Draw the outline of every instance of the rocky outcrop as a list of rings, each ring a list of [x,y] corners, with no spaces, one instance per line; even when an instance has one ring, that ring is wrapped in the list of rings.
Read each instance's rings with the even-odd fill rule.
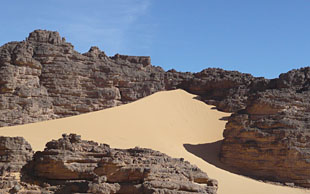
[[[221,150],[221,161],[235,168],[238,173],[267,180],[287,182],[310,187],[309,156],[309,108],[310,68],[308,67],[282,74],[276,79],[257,78],[250,75],[234,71],[227,71],[215,68],[206,69],[198,73],[184,73],[173,70],[165,71],[159,67],[152,66],[150,57],[144,57],[121,55],[117,54],[113,57],[109,57],[97,47],[91,47],[87,53],[81,54],[75,51],[72,45],[63,38],[56,32],[41,30],[35,30],[25,41],[7,43],[0,48],[0,126],[16,125],[70,116],[103,109],[128,103],[162,90],[183,89],[191,93],[199,95],[199,98],[209,104],[215,105],[219,110],[233,113],[228,120],[224,134],[224,139]]]
[[[249,90],[249,86],[255,79],[250,75],[232,71],[226,71],[219,69],[206,69],[199,73],[183,73],[172,70],[166,72],[160,67],[152,66],[150,57],[142,57],[121,55],[117,54],[110,58],[96,47],[91,47],[88,53],[81,54],[76,52],[71,44],[67,42],[56,32],[41,30],[34,30],[24,42],[12,42],[0,47],[0,114],[4,116],[0,117],[0,126],[16,125],[70,116],[103,109],[131,102],[159,91],[180,88],[195,94],[201,95],[206,102],[217,105],[220,110],[233,111],[243,108]]]
[[[202,193],[215,194],[217,190],[217,181],[209,178],[207,174],[183,159],[172,158],[162,153],[150,149],[136,148],[123,150],[110,148],[109,145],[95,143],[97,142],[81,140],[80,136],[73,134],[67,135],[65,133],[61,139],[48,142],[44,151],[35,153],[32,160],[32,151],[30,145],[22,138],[18,138],[0,137],[1,159],[1,170],[0,193],[102,193],[106,194],[111,193],[120,194],[135,193],[139,194],[156,193],[182,194],[193,193]]]
[[[75,51],[70,43],[68,43],[55,32],[40,30],[36,30],[30,34],[26,40],[21,42],[12,42],[0,47],[0,113],[2,116],[0,119],[0,126],[14,125],[70,116],[111,107],[131,102],[161,90],[165,90],[164,75],[164,71],[159,67],[151,66],[149,57],[136,57],[120,55],[116,55],[113,57],[108,57],[96,47],[92,47],[87,53],[81,54]]]
[[[246,108],[232,115],[229,119],[224,132],[224,139],[221,150],[221,161],[235,168],[238,173],[262,179],[286,183],[299,186],[310,187],[310,124],[309,120],[310,112],[309,88],[310,74],[310,68],[305,68],[298,70],[294,70],[282,75],[277,79],[271,81],[269,88],[274,88],[252,94],[248,99]]]
[[[217,68],[210,68],[202,71],[198,73],[193,74],[193,78],[189,79],[184,79],[178,87],[183,89],[191,93],[199,95],[206,103],[216,106],[218,110],[229,112],[233,112],[244,108],[247,100],[248,94],[252,86],[256,84],[260,78],[255,78],[249,74],[245,74],[235,71],[227,71]]]
[[[40,84],[40,80],[39,78],[41,74],[42,66],[39,61],[35,60],[32,56],[34,51],[30,43],[26,42],[17,43],[13,42],[5,45],[0,48],[0,116],[1,114],[0,122],[0,126],[21,124],[50,119],[58,117],[53,113],[53,105],[49,96],[46,88]]]
[[[29,143],[24,140],[24,138],[20,137],[2,137],[1,135],[0,140],[0,188],[3,190],[9,190],[19,184],[20,180],[21,172],[22,167],[28,162],[32,159],[32,155],[33,155],[32,149]]]

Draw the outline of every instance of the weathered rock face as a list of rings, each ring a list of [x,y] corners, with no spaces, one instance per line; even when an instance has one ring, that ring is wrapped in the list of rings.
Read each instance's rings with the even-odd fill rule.
[[[235,113],[229,118],[224,134],[225,138],[221,150],[221,161],[234,167],[239,173],[270,180],[285,182],[291,182],[303,186],[310,187],[309,156],[310,149],[309,138],[309,110],[310,71],[309,67],[291,71],[280,75],[279,78],[270,80],[262,78],[256,78],[248,74],[244,74],[234,71],[210,68],[197,73],[184,73],[171,70],[165,72],[162,68],[152,66],[149,57],[126,56],[117,54],[110,58],[96,47],[91,47],[88,53],[81,54],[76,52],[71,44],[66,42],[57,32],[37,30],[29,34],[27,40],[20,42],[12,42],[0,47],[0,126],[14,125],[64,117],[80,114],[128,103],[162,90],[183,89],[191,93],[199,95],[202,100],[209,104],[215,105],[219,110]],[[108,185],[116,191],[116,186]]]
[[[217,190],[217,181],[209,178],[204,172],[182,159],[175,159],[159,152],[148,149],[136,148],[123,150],[119,149],[113,149],[105,144],[99,144],[95,142],[81,140],[80,136],[73,134],[65,135],[61,139],[48,142],[44,151],[35,153],[32,160],[32,153],[30,145],[22,138],[14,138],[0,137],[0,142],[1,150],[6,154],[1,154],[2,178],[0,186],[0,192],[23,193],[105,193],[126,194],[131,193],[142,194],[167,193],[172,194],[201,193],[215,194]]]
[[[33,48],[29,42],[22,42],[20,43],[9,43],[0,48],[0,116],[1,114],[0,122],[0,126],[13,125],[26,123],[55,118],[57,117],[53,112],[53,105],[48,95],[46,88],[41,85],[39,78],[41,74],[42,66],[37,60],[33,59]]]
[[[33,152],[31,146],[22,137],[0,137],[0,188],[6,190],[12,188],[20,182],[20,173],[23,166],[32,159]]]
[[[191,93],[199,95],[203,100],[209,104],[215,105],[220,110],[228,112],[233,112],[244,108],[247,98],[248,92],[250,91],[250,87],[256,83],[259,78],[255,78],[249,74],[243,74],[236,71],[226,71],[221,69],[215,68],[210,68],[202,71],[198,73],[193,74],[193,78],[183,80],[179,87]]]
[[[66,42],[57,32],[37,30],[29,34],[27,40],[20,42],[12,42],[0,47],[0,114],[4,116],[0,117],[0,126],[14,125],[70,116],[103,109],[131,102],[159,91],[180,88],[202,96],[209,103],[217,105],[219,109],[226,111],[233,111],[243,108],[247,97],[246,93],[249,89],[249,85],[255,80],[251,75],[217,69],[207,69],[197,74],[177,72],[173,70],[166,72],[161,68],[152,66],[150,57],[142,57],[121,55],[117,54],[110,58],[96,47],[91,47],[88,53],[81,54],[76,52],[71,44]]]
[[[96,47],[92,47],[86,54],[80,54],[74,50],[72,45],[68,43],[56,32],[37,30],[30,34],[26,41],[8,43],[0,48],[0,113],[2,116],[0,119],[0,126],[15,125],[69,116],[111,107],[134,101],[158,91],[165,89],[164,78],[164,71],[158,67],[150,66],[150,57],[137,57],[118,55],[118,54],[113,57],[108,57]]]
[[[310,68],[304,68],[299,70],[294,70],[286,74],[282,74],[279,79],[272,80],[269,87],[275,89],[270,89],[252,94],[248,99],[246,108],[232,115],[229,119],[224,132],[224,138],[221,151],[221,161],[232,166],[239,172],[243,174],[268,180],[292,183],[301,186],[310,187],[310,114],[309,83],[310,79]]]

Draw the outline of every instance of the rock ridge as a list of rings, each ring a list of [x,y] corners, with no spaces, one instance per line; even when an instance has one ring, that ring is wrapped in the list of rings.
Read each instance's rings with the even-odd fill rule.
[[[63,134],[62,138],[48,142],[44,151],[39,151],[33,154],[31,147],[22,137],[0,137],[1,159],[0,193],[18,193],[22,194],[31,193],[59,193],[82,193],[125,194],[132,193],[141,194],[155,193],[183,194],[196,193],[215,194],[217,190],[217,181],[210,178],[198,168],[183,159],[172,158],[160,152],[149,149],[142,148],[122,149],[115,149],[106,144],[101,144],[91,141],[82,140],[80,136],[75,134]]]
[[[266,90],[253,93],[249,96],[245,108],[235,113],[229,118],[224,131],[224,138],[221,150],[221,161],[235,168],[238,173],[265,180],[268,180],[306,187],[310,187],[310,125],[309,120],[310,102],[309,98],[310,68],[306,67],[298,70],[293,70],[287,73],[280,75],[279,79],[271,80]]]
[[[109,57],[97,47],[91,47],[88,52],[81,54],[74,50],[73,45],[67,42],[56,32],[41,30],[34,30],[25,41],[7,43],[0,48],[0,126],[9,126],[65,117],[103,109],[129,103],[159,91],[177,89],[182,89],[198,95],[200,99],[208,104],[215,105],[218,110],[233,113],[225,127],[223,143],[221,149],[220,158],[222,162],[235,168],[238,173],[266,180],[285,182],[310,188],[310,141],[309,109],[310,105],[310,67],[292,70],[274,79],[267,79],[246,74],[235,71],[227,71],[217,68],[209,68],[197,73],[184,72],[178,72],[174,70],[164,71],[161,67],[153,66],[150,57],[129,56],[117,54],[113,57]]]

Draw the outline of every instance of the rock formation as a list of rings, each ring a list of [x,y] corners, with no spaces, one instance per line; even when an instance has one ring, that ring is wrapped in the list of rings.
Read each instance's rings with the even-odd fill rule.
[[[161,68],[150,66],[150,57],[134,57],[118,55],[118,54],[113,57],[108,57],[96,47],[92,47],[87,53],[81,54],[75,51],[70,43],[68,43],[55,32],[36,30],[30,34],[26,41],[18,42],[12,42],[0,47],[0,114],[3,115],[0,120],[0,126],[15,125],[69,116],[111,107],[126,103],[131,102],[160,90],[165,90],[164,77],[164,72]]]
[[[87,53],[81,54],[75,51],[72,45],[68,43],[56,32],[41,30],[35,30],[25,41],[8,43],[0,47],[0,126],[16,125],[70,116],[107,108],[131,102],[159,91],[179,88],[200,96],[200,99],[215,106],[220,110],[233,113],[226,126],[220,157],[221,161],[235,168],[237,172],[260,179],[292,183],[310,188],[310,133],[309,110],[310,68],[308,67],[282,74],[276,79],[269,80],[233,71],[211,68],[203,70],[198,73],[184,73],[171,70],[165,72],[162,68],[153,66],[149,57],[126,56],[117,54],[110,58],[96,47],[91,47]]]
[[[177,72],[173,70],[166,72],[161,68],[151,65],[150,57],[142,57],[119,55],[108,57],[96,47],[91,47],[88,53],[81,54],[76,52],[71,44],[66,42],[57,32],[37,30],[29,34],[27,40],[20,42],[11,42],[0,47],[0,114],[4,116],[0,117],[0,126],[16,125],[75,115],[107,108],[131,102],[159,91],[180,88],[199,95],[212,104],[217,104],[219,109],[229,111],[243,108],[244,97],[249,85],[254,78],[250,75],[216,69],[208,69],[196,74]]]
[[[1,159],[1,168],[0,193],[7,193],[100,193],[107,194],[111,193],[120,194],[137,193],[135,194],[161,193],[178,194],[197,193],[215,194],[217,190],[217,181],[209,178],[206,174],[199,169],[183,159],[172,158],[162,153],[148,149],[139,148],[127,149],[111,149],[109,145],[95,143],[97,142],[81,140],[80,136],[73,134],[67,135],[65,133],[61,139],[48,142],[44,151],[33,154],[30,146],[22,137],[0,137]]]
[[[29,161],[31,160],[33,153],[30,145],[21,137],[2,137],[1,135],[0,140],[0,190],[9,190],[18,184],[20,180],[21,172],[22,167]]]
[[[224,139],[221,151],[221,161],[234,167],[238,173],[266,180],[277,181],[305,187],[310,187],[310,124],[309,120],[310,112],[309,86],[310,80],[310,67],[297,70],[293,70],[285,74],[281,74],[279,79],[271,80],[266,90],[254,93],[249,96],[247,104],[245,108],[233,114],[229,119],[224,132]]]

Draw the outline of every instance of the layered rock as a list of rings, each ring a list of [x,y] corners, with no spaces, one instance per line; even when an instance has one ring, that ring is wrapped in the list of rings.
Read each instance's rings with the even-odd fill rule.
[[[159,91],[180,88],[195,94],[201,95],[206,102],[217,105],[220,110],[233,111],[243,108],[251,82],[256,80],[250,75],[232,71],[226,71],[219,69],[206,69],[199,73],[183,73],[172,70],[166,72],[160,67],[152,66],[150,57],[144,57],[121,55],[117,54],[110,58],[96,47],[91,47],[88,53],[81,54],[74,50],[73,45],[67,42],[56,32],[41,30],[34,30],[25,41],[8,43],[0,48],[0,114],[4,116],[0,117],[0,126],[16,125],[70,116],[103,109],[131,102]]]
[[[45,87],[40,84],[40,78],[42,70],[42,66],[39,61],[35,60],[32,56],[34,51],[32,45],[28,42],[23,42],[17,43],[8,43],[0,48],[0,112],[1,116],[0,121],[0,126],[21,124],[43,120],[57,118],[53,111],[53,105]]]
[[[113,57],[108,57],[96,47],[92,47],[87,53],[81,54],[75,51],[70,43],[68,43],[55,32],[40,30],[36,30],[30,34],[26,40],[21,42],[12,42],[0,47],[0,114],[3,115],[0,119],[0,126],[15,125],[75,115],[83,113],[107,108],[134,101],[158,91],[165,89],[164,76],[164,71],[159,67],[151,66],[149,57],[141,57],[125,56],[117,54]]]
[[[0,188],[3,190],[10,190],[11,188],[18,187],[20,181],[21,171],[22,167],[28,162],[32,159],[33,152],[31,147],[29,143],[25,141],[25,139],[21,137],[2,137],[1,135],[0,140]]]
[[[88,53],[81,54],[76,52],[71,44],[67,42],[56,32],[37,30],[29,34],[27,40],[20,42],[11,42],[0,47],[0,126],[15,125],[70,116],[107,108],[128,103],[162,90],[168,90],[181,88],[191,93],[199,95],[199,98],[209,104],[215,105],[219,110],[235,113],[229,118],[224,135],[224,139],[221,151],[221,161],[232,166],[240,173],[269,180],[285,182],[292,182],[299,185],[309,187],[309,121],[309,108],[310,68],[295,70],[280,75],[279,78],[270,80],[262,78],[256,78],[248,74],[212,68],[206,69],[198,73],[184,73],[173,70],[165,71],[159,67],[152,66],[149,57],[140,57],[115,54],[112,58],[107,56],[96,47],[91,47]]]
[[[257,82],[263,78],[255,78],[249,74],[245,74],[235,71],[227,71],[217,68],[209,68],[197,73],[193,73],[193,78],[189,79],[184,79],[178,87],[183,89],[191,93],[199,95],[206,103],[216,106],[218,110],[229,112],[233,112],[244,108],[250,90],[253,85],[257,85]]]
[[[202,193],[215,194],[217,190],[217,181],[209,178],[207,174],[183,159],[172,158],[162,153],[148,149],[139,148],[127,149],[113,149],[105,144],[101,144],[91,141],[81,140],[80,136],[74,134],[64,135],[61,139],[48,142],[44,151],[35,153],[32,160],[32,153],[30,145],[22,138],[16,138],[0,137],[0,147],[2,151],[1,172],[2,178],[0,186],[0,192],[21,193],[102,193],[106,194],[111,193],[120,194],[135,193],[139,194],[158,193],[180,194],[195,193]]]
[[[306,187],[310,187],[310,124],[309,120],[310,112],[309,86],[310,76],[310,68],[304,68],[299,70],[295,70],[281,75],[279,79],[272,80],[269,87],[270,89],[252,94],[248,99],[246,108],[232,115],[229,119],[224,132],[224,139],[221,150],[221,161],[233,167],[239,173],[265,180],[277,181]]]

